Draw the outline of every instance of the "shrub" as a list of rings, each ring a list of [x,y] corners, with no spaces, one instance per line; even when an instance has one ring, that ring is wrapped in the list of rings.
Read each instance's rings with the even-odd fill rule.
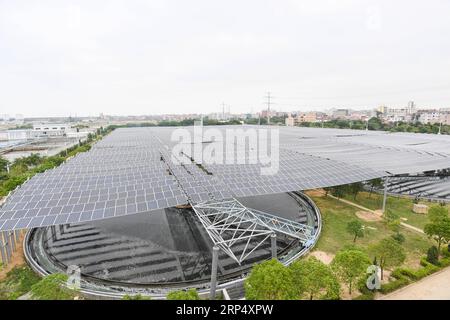
[[[439,263],[439,252],[437,247],[435,246],[433,246],[429,248],[427,252],[427,258],[426,258],[428,262],[432,263],[434,265],[438,265]]]
[[[0,295],[0,299],[14,300],[26,293],[30,290],[33,284],[37,283],[41,279],[27,266],[17,266],[7,273],[5,280],[1,282]]]
[[[446,258],[450,257],[450,253],[445,247],[441,252],[442,256],[445,258]]]
[[[366,283],[367,279],[366,277],[362,277],[358,283],[358,288],[361,295],[360,295],[353,300],[373,300],[375,296],[375,292],[371,290],[368,289]]]
[[[427,265],[429,266],[420,269],[415,272],[415,279],[418,280],[423,278],[439,270],[439,268],[431,264]]]
[[[392,238],[397,241],[397,242],[401,244],[405,242],[405,236],[403,234],[399,233],[396,233],[392,235]]]
[[[422,258],[421,260],[421,264],[423,267],[417,270],[413,270],[406,268],[399,268],[395,269],[391,275],[396,278],[399,279],[403,277],[406,277],[412,280],[418,280],[435,272],[440,269],[439,268],[439,267],[430,263],[425,259],[427,258]]]
[[[138,295],[127,295],[123,296],[122,300],[150,300],[152,299],[148,296],[143,296],[140,294],[136,294]]]
[[[183,290],[175,291],[170,292],[167,296],[167,300],[200,300],[199,296],[196,289],[194,288],[192,288],[186,291]]]
[[[67,281],[69,275],[59,273],[55,273],[47,276],[31,287],[31,294],[34,299],[45,300],[72,300],[78,295],[78,291],[70,289],[65,286],[65,282]]]
[[[428,274],[428,272],[429,272],[427,267],[422,268],[417,270],[413,270],[408,268],[399,268],[398,271],[398,276],[396,273],[396,278],[399,279],[403,277],[406,277],[410,279],[411,280],[417,280],[421,278],[419,277],[423,277],[423,274]],[[425,270],[426,271],[421,271],[421,270]]]
[[[26,181],[28,177],[25,175],[21,175],[19,176],[15,176],[11,177],[4,182],[3,184],[3,188],[8,192],[13,190],[18,186],[25,182]]]
[[[356,300],[373,300],[375,297],[375,293],[369,290],[368,291],[367,293],[364,293],[360,295],[353,299]]]
[[[441,258],[440,262],[439,263],[440,266],[442,267],[446,267],[450,265],[450,257],[448,256],[444,257],[446,258]]]
[[[396,280],[388,283],[386,284],[382,284],[381,287],[380,292],[384,294],[386,294],[396,290],[410,283],[410,281],[408,278],[404,277],[401,278]]]

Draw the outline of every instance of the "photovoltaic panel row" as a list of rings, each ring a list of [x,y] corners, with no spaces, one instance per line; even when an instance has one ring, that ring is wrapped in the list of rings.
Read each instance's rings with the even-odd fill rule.
[[[118,129],[95,144],[89,152],[80,154],[58,167],[35,176],[14,192],[0,210],[0,230],[8,230],[87,221],[150,211],[190,202],[195,203],[213,198],[218,199],[275,193],[324,187],[361,181],[383,176],[391,172],[417,172],[450,167],[450,137],[424,135],[394,134],[361,131],[296,128],[280,128],[279,169],[275,175],[261,175],[261,170],[268,166],[253,161],[258,160],[252,148],[233,146],[233,151],[224,149],[223,158],[233,153],[238,163],[233,164],[217,163],[199,163],[193,153],[180,156],[186,161],[182,164],[173,163],[171,151],[176,142],[172,138],[173,128],[133,128],[129,129]],[[203,147],[222,143],[225,147],[225,140],[200,141]],[[218,133],[238,127],[215,127]],[[243,130],[255,128],[242,126]],[[185,128],[189,132],[193,132],[192,128]],[[263,139],[263,144],[271,142]]]

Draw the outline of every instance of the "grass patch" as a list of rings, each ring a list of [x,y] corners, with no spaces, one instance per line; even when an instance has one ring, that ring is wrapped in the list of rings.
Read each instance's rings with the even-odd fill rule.
[[[40,281],[40,277],[26,265],[21,266],[17,266],[8,272],[6,278],[0,282],[0,300],[15,300],[19,297],[30,291],[32,286],[36,283]]]
[[[329,197],[322,197],[312,196],[313,200],[321,210],[323,221],[322,232],[315,249],[333,254],[347,246],[353,245],[353,236],[347,232],[347,226],[348,222],[354,219],[360,220],[365,227],[364,237],[357,240],[356,245],[366,250],[370,244],[376,243],[382,239],[394,234],[382,221],[369,222],[358,218],[356,213],[359,209]],[[405,237],[405,241],[403,245],[407,255],[405,266],[413,267],[419,264],[420,259],[433,242],[424,235],[402,228],[402,233]]]
[[[396,196],[388,196],[387,201],[386,208],[390,210],[395,214],[408,220],[404,222],[416,227],[423,229],[424,225],[428,222],[428,218],[426,214],[419,214],[412,212],[414,203],[411,198]],[[360,192],[355,200],[353,196],[349,195],[345,195],[343,198],[372,210],[378,210],[382,208],[383,195],[376,193],[375,192],[371,194],[368,192]],[[421,201],[419,202],[425,204],[430,207],[437,204],[427,201]],[[450,210],[450,204],[446,206],[448,206]]]

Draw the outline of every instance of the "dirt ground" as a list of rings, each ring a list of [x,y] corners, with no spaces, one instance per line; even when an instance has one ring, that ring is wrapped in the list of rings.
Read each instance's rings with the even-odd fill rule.
[[[7,264],[9,265],[3,266],[0,270],[0,280],[3,280],[6,276],[6,274],[16,266],[24,264],[25,262],[23,251],[23,239],[25,235],[25,232],[21,232],[20,238],[18,242],[16,242],[16,249],[12,254],[11,261]]]
[[[325,191],[322,189],[315,189],[311,190],[305,191],[305,194],[309,196],[320,197],[324,197],[325,195]]]
[[[316,251],[311,252],[310,255],[313,256],[325,264],[329,265],[332,261],[335,255],[327,253],[323,251],[316,250]]]
[[[357,211],[356,213],[357,217],[365,221],[381,221],[382,219],[383,218],[379,215],[371,212],[365,211]]]

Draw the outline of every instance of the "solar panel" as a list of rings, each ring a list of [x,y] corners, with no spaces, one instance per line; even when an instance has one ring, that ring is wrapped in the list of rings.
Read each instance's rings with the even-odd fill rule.
[[[176,156],[184,160],[182,164],[171,162],[171,150],[177,142],[171,139],[174,128],[140,128],[118,129],[94,145],[89,152],[81,153],[56,168],[34,176],[12,193],[0,210],[0,230],[19,229],[96,220],[151,211],[188,203],[196,203],[209,200],[260,195],[341,185],[385,176],[389,174],[413,173],[450,167],[450,136],[342,130],[280,127],[279,154],[278,171],[272,175],[261,175],[261,169],[268,166],[256,161],[254,150],[234,144],[232,150],[227,149],[227,143],[224,139],[201,141],[202,147],[222,149],[221,158],[235,154],[234,163],[228,164],[224,161],[199,163],[192,152]],[[262,127],[241,126],[216,126],[215,130],[225,137],[228,129],[258,129]],[[183,128],[192,134],[193,128]]]

